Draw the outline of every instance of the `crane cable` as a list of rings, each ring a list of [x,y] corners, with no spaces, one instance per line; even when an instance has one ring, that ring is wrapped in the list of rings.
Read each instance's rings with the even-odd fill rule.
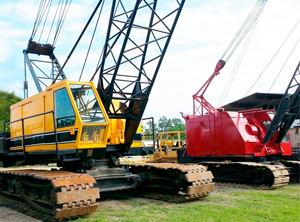
[[[233,39],[223,54],[221,58],[222,60],[227,61],[228,61],[236,49],[249,31],[253,26],[257,20],[266,4],[265,3],[264,5],[265,1],[261,2],[262,1],[258,0],[256,4],[250,13]],[[227,55],[226,60],[224,57]]]
[[[59,34],[61,30],[67,14],[71,4],[72,0],[66,0],[65,4],[62,3],[61,6],[61,11],[57,24],[57,28],[55,34],[54,40],[53,41],[53,45],[55,45],[58,38]],[[63,7],[64,4],[64,9]]]
[[[44,24],[43,24],[42,28],[38,42],[40,42],[40,40],[42,36],[45,26],[49,13],[51,6],[53,1],[52,0],[50,1],[49,2],[47,9],[46,16],[44,20]]]
[[[268,0],[258,0],[257,2],[248,16],[238,31],[229,45],[221,57],[221,60],[223,60],[227,62],[240,44],[249,31],[255,24],[258,20],[263,10],[267,4],[268,2]]]
[[[300,38],[299,38],[291,51],[283,65],[276,77],[272,84],[267,93],[269,93],[273,86],[277,80],[279,76],[286,64],[290,57],[294,51],[300,40]],[[265,101],[266,96],[264,99]]]
[[[90,50],[94,39],[95,34],[97,29],[101,14],[102,14],[103,6],[104,8],[104,3],[103,3],[99,11],[99,13],[94,29],[90,43],[86,56],[82,69],[80,74],[78,82],[79,81],[81,81],[81,78],[86,64]],[[106,0],[102,1],[104,2]]]
[[[37,14],[32,32],[30,39],[31,40],[33,40],[37,33],[40,27],[42,22],[43,22],[43,24],[38,41],[39,42],[40,42],[46,25],[53,1],[54,0],[41,0]],[[68,0],[64,1],[65,0],[59,0],[53,20],[46,41],[47,44],[54,24],[57,16],[57,26],[54,35],[54,37],[52,45],[55,45],[65,19],[69,9],[72,0]],[[57,15],[58,12],[58,17]]]
[[[36,34],[37,31],[44,16],[45,12],[49,7],[52,2],[52,0],[51,1],[41,0],[40,4],[36,18],[32,32],[31,38],[29,39],[33,39]]]
[[[52,29],[56,18],[59,7],[58,6],[55,12],[54,18],[52,22],[50,30],[47,38],[46,42],[48,42],[51,32]]]
[[[218,106],[218,108],[220,104],[223,104],[226,99],[230,89],[232,85],[238,71],[243,59],[249,45],[256,27],[258,20],[257,21],[252,28],[251,26],[251,28],[250,33],[247,38],[241,52],[237,61],[234,67],[230,77],[226,85],[219,101]]]
[[[228,94],[230,88],[235,78],[237,72],[244,56],[247,48],[250,42],[252,36],[256,27],[258,21],[263,10],[269,1],[265,0],[258,0],[240,28],[221,57],[221,60],[224,60],[226,63],[229,60],[247,34],[250,32],[245,43],[237,62],[228,81],[226,85],[219,101],[218,106],[218,108],[222,101],[223,102],[224,102]]]
[[[299,23],[300,21],[300,19],[299,19],[288,35],[278,49],[274,55],[266,66],[262,72],[258,77],[250,88],[244,96],[245,98],[254,86],[264,73],[269,66],[270,64],[274,59],[283,46],[286,42],[287,40],[295,29]],[[297,43],[298,45],[298,42]]]
[[[98,9],[100,5],[103,1],[106,1],[104,0],[99,0],[95,8],[86,24],[78,38],[65,61],[58,73],[54,80],[53,81],[52,83],[53,85],[61,74],[65,66],[69,60],[76,48],[81,39],[89,25]]]

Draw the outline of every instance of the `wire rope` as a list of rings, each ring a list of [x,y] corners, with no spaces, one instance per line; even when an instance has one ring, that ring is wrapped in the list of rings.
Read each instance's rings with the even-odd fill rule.
[[[259,19],[262,12],[268,2],[265,0],[258,0],[246,19],[236,34],[223,54],[221,58],[221,60],[228,62],[228,61],[241,43],[245,37],[247,35],[248,35],[247,40],[246,40],[242,50],[236,63],[229,79],[226,85],[219,101],[218,106],[223,102],[224,102],[229,92],[229,90],[234,80],[240,65],[242,61],[251,39]]]
[[[237,62],[235,65],[232,73],[223,92],[220,100],[218,106],[218,108],[220,104],[224,103],[225,99],[226,99],[233,82],[236,76],[238,70],[249,45],[253,35],[256,27],[258,23],[259,18],[258,17],[257,21],[252,27],[243,47],[243,48]],[[222,99],[223,97],[223,101]]]
[[[299,19],[288,35],[280,46],[277,50],[273,57],[271,59],[262,72],[255,81],[247,92],[244,96],[245,97],[247,96],[250,91],[251,91],[254,86],[264,73],[269,66],[270,64],[274,59],[285,43],[295,29],[298,24],[300,21],[300,19]]]
[[[258,20],[264,8],[267,5],[268,1],[266,0],[258,0],[256,4],[242,25],[227,48],[221,57],[221,60],[223,60],[227,62],[240,44],[249,31]]]
[[[49,13],[51,6],[53,1],[52,0],[48,2],[50,3],[47,5],[49,5],[48,8],[44,22],[40,36],[38,41],[39,43],[42,36],[45,26]]]
[[[103,3],[99,11],[99,13],[95,26],[92,37],[90,43],[86,56],[81,72],[79,79],[79,81],[80,81],[85,67],[89,53],[93,42],[97,27],[98,27],[98,25],[102,12],[104,5],[104,3]]]
[[[48,1],[44,0],[46,1],[41,1],[40,7],[38,12],[34,27],[33,32],[31,39],[33,39],[33,38],[36,34],[41,22],[42,22],[43,17],[46,9],[47,9],[47,7],[46,3],[50,4],[48,3],[51,1]]]
[[[73,0],[68,1],[68,0],[64,3],[64,8],[62,5],[61,8],[62,12],[61,12],[59,21],[57,27],[55,35],[53,42],[53,45],[55,45],[59,35],[64,22],[69,9],[70,5],[72,1]]]
[[[225,100],[226,99],[230,89],[236,76],[238,70],[240,66],[244,56],[248,47],[252,36],[255,28],[253,28],[250,35],[248,36],[246,41],[235,65],[232,72],[230,77],[228,81],[222,94],[218,104],[218,108],[220,105],[221,104],[223,104]]]
[[[56,10],[55,13],[54,18],[52,22],[48,36],[46,42],[48,42],[50,36],[54,23],[56,19],[57,13],[59,8],[58,6]],[[58,4],[59,5],[61,2],[61,0],[60,0]]]
[[[284,63],[282,67],[276,77],[272,84],[267,93],[269,93],[273,86],[277,80],[282,71],[290,57],[294,51],[298,44],[300,40],[300,38],[299,38],[294,46],[291,51]],[[266,95],[264,99],[263,102],[266,98]]]
[[[69,10],[72,0],[71,0],[66,7],[67,7],[66,12],[64,14],[64,16],[63,16],[61,25],[58,31],[58,33],[54,43],[52,44],[55,45],[57,41],[57,40],[62,28],[64,22],[67,14]]]
[[[54,3],[53,0],[41,0],[36,17],[32,31],[31,35],[30,40],[33,40],[41,26],[42,24],[41,32],[40,30],[38,41],[36,42],[40,42],[44,35],[44,33],[47,23],[48,18],[49,18],[51,13],[50,12],[53,7]],[[55,23],[56,21],[56,28],[54,34],[52,45],[54,46],[56,43],[64,22],[66,18],[66,16],[69,10],[72,0],[59,0],[57,7],[54,14],[54,17],[51,23],[49,30],[49,32],[46,37],[46,43],[48,43]]]
[[[41,11],[42,6],[44,1],[42,0],[41,0],[38,10],[35,21],[34,25],[32,30],[31,39],[34,37],[37,25],[37,20],[38,22],[39,15]]]

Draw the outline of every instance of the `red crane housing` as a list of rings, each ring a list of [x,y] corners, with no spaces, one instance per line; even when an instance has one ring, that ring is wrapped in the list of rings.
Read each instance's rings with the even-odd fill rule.
[[[263,157],[278,155],[283,156],[291,156],[291,145],[289,141],[289,136],[279,144],[276,143],[275,139],[272,139],[265,144],[262,141],[272,120],[272,116],[274,115],[274,110],[269,110],[253,109],[251,110],[236,112],[219,111],[200,116],[189,116],[185,117],[186,125],[187,149],[187,154],[196,157],[201,157],[211,159],[254,159],[259,160]]]

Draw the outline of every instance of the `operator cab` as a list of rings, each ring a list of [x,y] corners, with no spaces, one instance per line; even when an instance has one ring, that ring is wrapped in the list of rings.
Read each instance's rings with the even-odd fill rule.
[[[74,133],[78,133],[76,141],[76,148],[91,148],[106,147],[108,126],[109,121],[100,99],[97,95],[96,91],[92,83],[72,82],[65,80],[63,81],[67,83],[64,87],[54,91],[54,102],[55,120],[58,130],[68,128],[70,129],[70,134]]]

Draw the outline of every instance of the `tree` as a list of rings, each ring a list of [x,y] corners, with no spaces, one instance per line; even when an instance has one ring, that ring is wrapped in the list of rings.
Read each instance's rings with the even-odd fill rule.
[[[172,131],[185,131],[185,125],[182,119],[177,118],[169,119],[165,116],[161,116],[163,117],[160,117],[157,124],[155,122],[154,125],[154,129],[155,137],[157,137],[159,133],[163,132]],[[147,135],[152,134],[153,130],[153,125],[151,119],[144,124],[144,135]],[[152,139],[152,138],[148,136],[144,139]],[[185,135],[184,137],[183,135],[181,139],[185,139]],[[177,138],[176,135],[175,138]]]
[[[159,133],[161,132],[165,132],[169,131],[170,127],[172,126],[172,122],[170,118],[169,120],[166,116],[163,116],[159,118],[158,123],[158,129]]]
[[[154,131],[154,133],[153,137],[151,136],[146,136],[145,140],[146,139],[149,140],[154,138],[155,139],[157,135],[158,130],[157,125],[156,123],[152,123],[152,120],[148,120],[146,123],[145,125],[144,123],[144,135],[152,135]]]
[[[181,121],[183,120],[178,118],[174,118],[170,121],[172,122],[172,126],[170,127],[169,131],[185,131],[185,125],[183,121]]]
[[[16,103],[22,100],[21,99],[13,93],[9,93],[1,91],[0,92],[0,122],[5,121],[5,122],[9,122],[10,120],[10,107],[11,105]],[[0,132],[3,132],[3,124],[4,123],[0,124]],[[8,130],[8,125],[7,128]]]

